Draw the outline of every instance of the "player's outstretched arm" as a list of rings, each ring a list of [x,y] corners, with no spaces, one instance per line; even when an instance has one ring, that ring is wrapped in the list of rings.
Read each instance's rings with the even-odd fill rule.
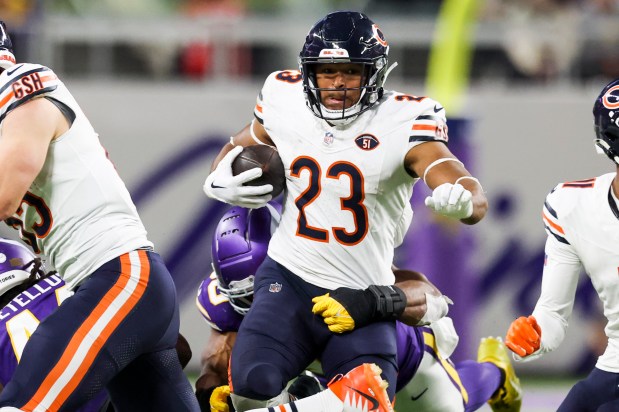
[[[216,388],[228,384],[228,365],[233,346],[236,339],[237,332],[220,332],[211,328],[209,339],[202,352],[201,364],[202,368],[200,377],[196,380],[196,394],[202,411],[211,411],[210,403],[211,397]]]
[[[541,292],[532,315],[527,317],[520,317],[510,324],[506,337],[506,345],[517,355],[528,360],[533,360],[547,352],[555,350],[565,338],[573,307],[582,267],[579,257],[572,245],[561,242],[553,236],[549,235],[546,242],[545,249],[546,258],[542,276]]]
[[[396,284],[392,286],[381,286],[373,285],[364,290],[345,288],[339,288],[327,294],[313,298],[313,312],[323,317],[324,321],[332,332],[339,333],[347,332],[376,321],[395,319],[412,326],[431,323],[445,316],[448,312],[448,304],[452,302],[445,296],[420,273],[412,271],[395,269]]]
[[[404,312],[399,316],[398,320],[405,324],[412,326],[416,326],[434,322],[448,314],[448,304],[452,303],[450,299],[442,294],[438,288],[428,280],[426,276],[420,272],[403,269],[394,269],[394,273],[396,277],[396,281],[395,285],[401,289],[405,294],[407,303]]]
[[[427,142],[411,148],[405,158],[405,165],[411,175],[422,178],[429,188],[433,190],[432,195],[426,198],[425,205],[441,215],[461,220],[464,224],[474,224],[480,221],[485,216],[488,206],[487,200],[479,181],[468,172],[462,163],[452,154],[444,143],[438,142]]]

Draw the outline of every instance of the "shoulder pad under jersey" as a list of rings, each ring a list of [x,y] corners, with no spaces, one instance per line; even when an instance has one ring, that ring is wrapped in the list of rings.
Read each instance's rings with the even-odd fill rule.
[[[226,296],[220,293],[216,276],[214,272],[199,285],[196,303],[198,309],[208,324],[213,328],[222,332],[238,331],[242,320],[243,316],[234,310]]]
[[[447,144],[448,138],[445,110],[441,104],[431,98],[423,96],[416,96],[392,91],[388,91],[385,95],[380,110],[385,112],[386,116],[392,121],[396,123],[404,123],[408,129],[409,141],[410,144],[431,141],[439,141]]]
[[[256,105],[254,109],[254,117],[263,125],[266,112],[273,109],[277,110],[276,105],[280,102],[285,102],[290,98],[289,95],[295,98],[303,98],[301,85],[302,81],[301,73],[297,70],[282,70],[271,73],[267,78],[257,98]]]
[[[0,75],[0,121],[2,121],[9,112],[24,103],[35,97],[54,91],[60,83],[59,79],[52,70],[44,66],[36,64],[24,63],[12,67],[4,71]]]
[[[594,178],[560,183],[547,195],[543,206],[542,217],[546,232],[557,239],[560,243],[570,244],[566,236],[564,225],[564,220],[580,202],[582,197],[592,192],[586,192],[594,188],[598,178]]]

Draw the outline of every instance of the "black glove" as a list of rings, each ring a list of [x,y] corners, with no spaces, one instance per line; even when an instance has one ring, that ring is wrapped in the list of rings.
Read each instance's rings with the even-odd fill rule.
[[[395,286],[383,286],[371,285],[368,289],[362,290],[341,287],[329,293],[313,298],[314,305],[312,309],[313,313],[321,315],[331,331],[338,333],[346,332],[366,325],[373,322],[384,320],[395,320],[403,313],[406,307],[406,296],[402,290]]]

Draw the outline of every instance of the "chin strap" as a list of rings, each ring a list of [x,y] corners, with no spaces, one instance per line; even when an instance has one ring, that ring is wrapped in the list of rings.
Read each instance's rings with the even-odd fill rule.
[[[383,81],[383,84],[387,82],[386,81],[388,77],[392,70],[396,68],[398,65],[398,63],[397,62],[393,62],[386,71]]]

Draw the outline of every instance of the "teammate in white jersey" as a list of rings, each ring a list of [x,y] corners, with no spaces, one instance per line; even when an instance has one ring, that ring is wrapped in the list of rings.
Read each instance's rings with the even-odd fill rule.
[[[223,147],[203,188],[207,195],[224,202],[249,207],[260,207],[271,199],[272,185],[242,186],[262,173],[256,168],[233,177],[230,164],[246,145],[261,144],[275,145],[286,169],[286,187],[282,219],[270,243],[267,257],[256,274],[254,304],[241,326],[231,359],[230,376],[233,402],[237,410],[273,405],[286,400],[284,385],[318,356],[328,377],[344,374],[364,363],[377,363],[389,384],[389,398],[394,396],[396,373],[395,319],[406,307],[404,292],[393,287],[394,277],[391,267],[395,239],[401,226],[408,227],[411,218],[410,201],[413,186],[420,177],[434,191],[425,203],[437,212],[469,224],[477,223],[486,214],[487,202],[480,185],[448,149],[445,112],[441,104],[429,98],[383,90],[383,84],[388,73],[388,45],[380,29],[364,14],[356,12],[333,12],[311,27],[300,55],[300,71],[288,70],[276,72],[269,76],[258,98],[254,120]],[[358,300],[371,309],[372,319],[356,318],[353,332],[335,335],[312,312],[312,298],[324,295],[342,286],[358,290]],[[375,407],[389,411],[391,406],[378,402]],[[371,285],[379,285],[365,293]]]
[[[611,82],[603,89],[594,104],[593,111],[596,137],[595,142],[596,148],[608,156],[615,164],[615,172],[584,180],[568,182],[557,185],[544,201],[542,218],[548,235],[545,248],[546,255],[540,297],[531,316],[517,318],[511,325],[507,333],[506,344],[516,354],[515,358],[525,360],[534,359],[557,348],[564,339],[572,309],[580,273],[583,269],[587,273],[603,304],[603,311],[608,320],[605,331],[609,341],[605,352],[599,357],[595,367],[587,378],[577,383],[570,391],[558,411],[580,411],[617,410],[609,406],[599,409],[605,403],[619,400],[617,385],[619,381],[619,281],[617,276],[619,264],[619,180],[617,173],[619,169],[619,79]]]
[[[49,68],[36,64],[16,64],[5,26],[0,23],[0,219],[19,230],[21,237],[38,253],[45,255],[74,294],[40,324],[29,340],[14,374],[0,395],[0,410],[49,411],[74,411],[102,390],[107,390],[116,409],[136,411],[182,411],[199,410],[175,351],[179,327],[178,303],[172,279],[160,257],[156,254],[124,184],[115,170],[90,123],[66,87]]]

